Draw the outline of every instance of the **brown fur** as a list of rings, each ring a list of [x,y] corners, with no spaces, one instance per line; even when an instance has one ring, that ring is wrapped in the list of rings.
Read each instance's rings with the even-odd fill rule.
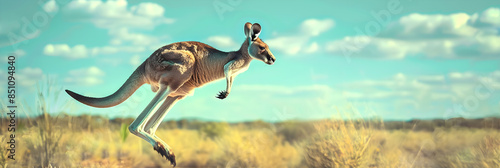
[[[194,89],[202,86],[210,82],[224,78],[224,65],[230,61],[235,59],[235,64],[230,68],[239,69],[250,64],[251,59],[246,49],[248,47],[248,43],[246,40],[238,51],[230,52],[223,52],[203,43],[191,41],[187,42],[180,42],[167,45],[162,47],[154,52],[146,61],[145,75],[146,81],[154,87],[153,91],[156,91],[159,85],[161,79],[174,89],[179,89],[169,96],[174,96],[187,95]]]

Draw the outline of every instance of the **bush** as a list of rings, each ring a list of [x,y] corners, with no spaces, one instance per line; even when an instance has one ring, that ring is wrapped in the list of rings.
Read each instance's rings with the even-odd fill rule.
[[[305,160],[308,167],[368,167],[368,156],[367,151],[370,144],[372,134],[371,130],[362,127],[357,129],[352,121],[325,121],[315,126],[319,132],[306,142],[304,151],[305,153]]]

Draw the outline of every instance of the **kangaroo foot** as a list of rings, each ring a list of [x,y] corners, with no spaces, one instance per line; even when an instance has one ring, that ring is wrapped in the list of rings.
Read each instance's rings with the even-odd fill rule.
[[[172,150],[171,149],[169,150],[165,149],[165,146],[161,143],[157,142],[156,144],[158,144],[154,147],[154,151],[155,149],[161,156],[165,156],[165,157],[175,168],[176,164],[175,156]]]
[[[226,91],[220,91],[216,97],[217,98],[221,99],[225,99],[228,95],[228,92]]]

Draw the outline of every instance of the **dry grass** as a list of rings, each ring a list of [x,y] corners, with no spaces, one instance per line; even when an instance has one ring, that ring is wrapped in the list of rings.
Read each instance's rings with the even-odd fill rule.
[[[258,130],[246,130],[248,131],[232,130],[231,132],[217,140],[217,143],[222,153],[219,157],[215,158],[218,166],[223,167],[278,167],[296,167],[300,162],[301,157],[300,156],[297,148],[284,141],[282,137],[276,135],[274,131],[267,129],[260,129]]]
[[[467,123],[467,127],[449,125],[452,123],[425,121],[404,123],[393,122],[387,130],[383,122],[370,120],[329,120],[305,122],[290,121],[272,124],[260,121],[236,124],[192,121],[168,122],[158,129],[157,135],[172,147],[176,155],[177,167],[255,167],[259,168],[274,167],[374,167],[386,168],[395,167],[423,168],[446,167],[500,167],[500,133],[493,122],[459,120],[461,124]],[[17,144],[15,161],[6,160],[3,152],[0,156],[1,167],[170,167],[169,163],[155,152],[150,144],[136,136],[128,135],[124,129],[131,122],[125,118],[112,121],[101,117],[83,116],[76,117],[67,115],[51,116],[46,112],[55,110],[49,108],[49,94],[39,93],[40,101],[38,107],[30,113],[41,114],[37,117],[19,120],[19,126],[16,135]],[[2,136],[0,147],[4,152],[6,138]],[[473,124],[488,126],[483,128],[470,128]],[[5,130],[6,124],[1,123],[0,129]],[[57,94],[50,102],[57,101]],[[0,121],[5,122],[1,117]]]
[[[368,121],[361,124],[356,124],[352,121],[343,121],[329,120],[314,123],[316,130],[309,136],[298,138],[292,143],[287,140],[275,129],[262,128],[256,129],[233,126],[227,126],[224,133],[214,137],[210,137],[195,129],[159,129],[157,135],[166,141],[175,151],[179,167],[500,167],[500,134],[498,130],[492,129],[468,129],[464,128],[438,129],[434,131],[388,130],[372,128]],[[97,128],[73,130],[61,125],[67,125],[63,122],[56,122],[53,117],[49,117],[52,122],[53,129],[42,124],[29,127],[19,132],[17,139],[21,145],[16,152],[18,158],[14,161],[9,161],[6,167],[47,167],[47,163],[55,167],[170,167],[170,165],[153,150],[151,145],[136,136],[129,136],[125,141],[121,140],[120,126]],[[49,133],[46,129],[50,129],[54,132]]]
[[[446,165],[448,164],[453,167],[462,168],[475,167],[496,168],[500,167],[500,140],[497,132],[497,135],[492,136],[490,135],[483,137],[479,144],[474,145],[460,150],[457,155],[446,157],[442,165]]]
[[[309,168],[310,167],[367,167],[368,148],[372,137],[373,131],[364,127],[357,128],[352,121],[324,121],[323,122],[316,124],[316,126],[318,133],[309,139],[305,144],[305,148],[306,162]]]

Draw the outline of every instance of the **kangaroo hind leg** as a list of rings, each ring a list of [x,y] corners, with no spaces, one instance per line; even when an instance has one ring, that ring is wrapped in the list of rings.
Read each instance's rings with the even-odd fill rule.
[[[144,127],[153,115],[152,112],[160,107],[160,102],[164,100],[171,93],[175,91],[165,84],[161,84],[159,89],[157,93],[153,99],[146,107],[141,113],[132,123],[129,127],[130,132],[135,135],[145,140],[151,144],[155,149],[155,150],[160,149],[162,144],[157,142],[161,142],[161,140],[144,131]],[[163,154],[171,163],[174,167],[176,163],[175,160],[175,155],[171,152],[165,150],[165,147],[163,147]],[[169,147],[166,148],[169,149]]]
[[[130,128],[131,132],[144,139],[150,143],[154,148],[158,152],[174,165],[176,165],[175,156],[169,146],[154,134],[157,127],[161,122],[166,113],[179,98],[176,92],[191,77],[194,60],[193,54],[183,51],[164,51],[159,55],[161,62],[152,62],[149,64],[154,68],[149,69],[146,73],[154,77],[160,77],[156,79],[159,85],[156,95],[146,108],[131,125]],[[152,90],[154,91],[157,89],[152,86]],[[160,106],[159,102],[165,100]]]
[[[177,97],[167,97],[164,102],[156,111],[149,120],[145,123],[144,128],[145,132],[152,136],[156,139],[156,142],[154,146],[154,150],[155,150],[161,155],[166,157],[166,159],[170,161],[174,166],[176,165],[175,156],[171,147],[161,139],[155,135],[157,129],[168,112],[173,106],[180,98],[180,96],[175,96]]]

